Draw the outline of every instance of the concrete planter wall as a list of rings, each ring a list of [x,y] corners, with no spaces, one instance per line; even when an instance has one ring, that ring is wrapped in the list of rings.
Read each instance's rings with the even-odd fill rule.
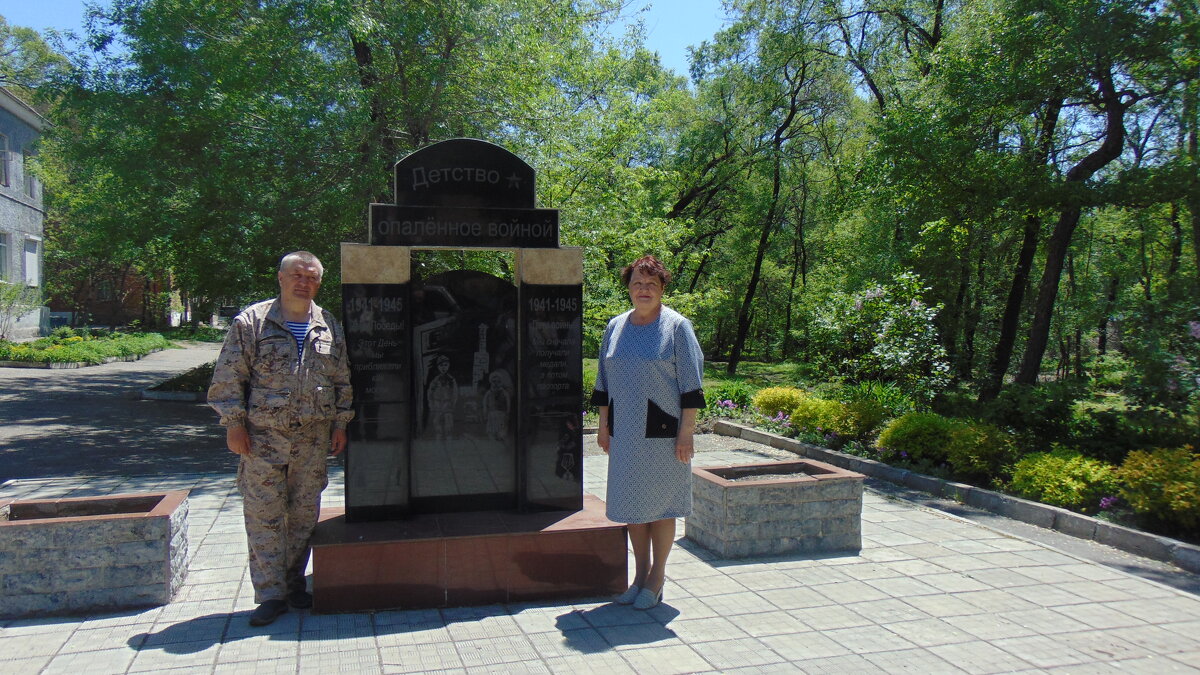
[[[187,526],[187,490],[161,493],[50,500],[0,500],[0,618],[69,614],[166,604],[183,583],[188,555]]]
[[[812,553],[861,550],[863,475],[811,460],[693,469],[694,512],[686,521],[685,534],[690,539],[726,558],[735,558],[796,552]]]

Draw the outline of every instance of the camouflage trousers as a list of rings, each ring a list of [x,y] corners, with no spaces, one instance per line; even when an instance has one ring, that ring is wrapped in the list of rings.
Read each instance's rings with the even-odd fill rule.
[[[261,429],[250,427],[252,455],[241,457],[236,480],[243,499],[243,512],[248,541],[250,575],[257,603],[286,598],[288,592],[305,589],[305,571],[310,555],[310,539],[319,515],[321,492],[327,485],[326,455],[330,446],[331,423],[319,422],[293,430]],[[287,464],[271,463],[262,457],[287,458]]]

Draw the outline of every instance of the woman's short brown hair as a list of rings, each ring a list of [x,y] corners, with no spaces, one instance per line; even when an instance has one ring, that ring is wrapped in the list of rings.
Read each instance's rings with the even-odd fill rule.
[[[665,268],[661,261],[652,255],[646,255],[623,268],[621,277],[624,286],[628,287],[630,283],[633,273],[637,271],[647,276],[657,276],[665,289],[670,282],[672,277],[670,271]]]

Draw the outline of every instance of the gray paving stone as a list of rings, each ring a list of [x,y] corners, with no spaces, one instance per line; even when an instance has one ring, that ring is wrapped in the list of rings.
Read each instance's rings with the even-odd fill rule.
[[[966,672],[957,667],[950,664],[925,649],[906,649],[902,650],[881,652],[863,655],[865,659],[883,673],[920,673],[924,675],[954,675]]]
[[[784,662],[783,658],[767,647],[760,641],[751,637],[714,641],[702,641],[692,645],[692,648],[718,671],[722,672],[737,668],[766,665]]]
[[[583,656],[559,657],[547,657],[544,662],[553,674],[576,675],[580,673],[596,673],[600,675],[631,675],[637,672],[622,656],[614,652],[602,652]]]
[[[464,667],[468,668],[520,662],[538,658],[538,653],[528,637],[522,634],[518,634],[474,640],[456,640],[455,644]]]
[[[1012,672],[1032,668],[1032,664],[1009,653],[987,642],[979,641],[929,647],[930,651],[945,661],[972,673],[984,674]]]
[[[621,654],[632,669],[639,674],[648,673],[656,675],[674,675],[712,670],[713,666],[689,646],[681,644],[674,644],[647,648],[627,650]]]
[[[462,662],[452,642],[441,642],[398,647],[381,648],[379,652],[385,672],[423,672],[462,667]]]

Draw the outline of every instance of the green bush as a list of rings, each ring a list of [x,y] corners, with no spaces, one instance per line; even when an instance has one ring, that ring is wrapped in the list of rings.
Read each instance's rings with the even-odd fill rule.
[[[911,412],[915,412],[917,408],[916,402],[895,383],[878,381],[865,381],[846,387],[843,391],[843,398],[848,402],[866,401],[876,404],[883,409],[887,417],[898,417]]]
[[[842,404],[841,409],[835,416],[832,429],[838,435],[860,440],[876,430],[888,416],[886,410],[878,402],[871,400],[859,400]]]
[[[955,432],[962,427],[964,423],[933,413],[909,413],[890,422],[880,434],[877,444],[880,448],[896,453],[902,458],[914,462],[925,462],[935,464],[947,461],[949,447]]]
[[[895,382],[917,399],[927,403],[950,382],[950,365],[937,328],[937,316],[942,306],[926,304],[925,297],[930,291],[916,273],[904,272],[895,276],[888,285],[869,288],[855,295],[835,293],[814,309],[805,334],[807,356],[822,365],[827,374],[841,376],[852,381],[877,380]]]
[[[799,432],[803,432],[825,434],[836,433],[836,427],[844,405],[839,402],[815,397],[805,397],[791,410],[790,417],[792,426]]]
[[[1189,533],[1200,531],[1200,458],[1190,445],[1181,448],[1157,449],[1149,452],[1142,450],[1131,452],[1116,473],[1122,484],[1120,494],[1136,512],[1169,528],[1177,528]]]
[[[755,394],[751,401],[752,405],[768,418],[773,418],[782,412],[790,415],[792,410],[806,397],[806,393],[802,390],[792,387],[766,387]]]
[[[729,401],[739,409],[748,408],[754,396],[754,387],[740,380],[728,380],[719,382],[713,387],[705,390],[706,406],[710,411],[719,407],[722,402]]]
[[[978,483],[985,483],[998,479],[1006,468],[1017,457],[1016,444],[1012,435],[991,424],[976,421],[962,424],[952,431],[949,444],[946,448],[946,458],[958,477]]]
[[[51,336],[25,343],[16,344],[0,340],[0,360],[20,361],[38,363],[81,363],[99,364],[112,357],[143,356],[157,350],[172,347],[171,343],[157,333],[141,334],[126,334],[111,332],[96,333],[85,330],[76,330],[69,333],[57,331]]]
[[[1161,408],[1136,408],[1132,409],[1102,408],[1080,405],[1077,409],[1072,420],[1072,434],[1069,440],[1071,446],[1090,456],[1116,464],[1120,463],[1131,451],[1151,447],[1179,447],[1196,438],[1200,432],[1196,414],[1180,414]]]
[[[998,426],[1012,430],[1021,435],[1022,444],[1031,449],[1043,449],[1052,443],[1067,441],[1070,435],[1073,408],[1076,401],[1087,393],[1079,381],[1061,381],[1035,385],[1010,385],[1001,391],[998,396],[984,407],[981,414],[986,420]]]
[[[1099,510],[1101,499],[1116,495],[1121,485],[1115,467],[1105,462],[1085,456],[1079,452],[1063,448],[1059,448],[1051,452],[1033,453],[1022,458],[1015,465],[1009,489],[1018,496],[1048,504],[1087,513],[1094,513]]]

